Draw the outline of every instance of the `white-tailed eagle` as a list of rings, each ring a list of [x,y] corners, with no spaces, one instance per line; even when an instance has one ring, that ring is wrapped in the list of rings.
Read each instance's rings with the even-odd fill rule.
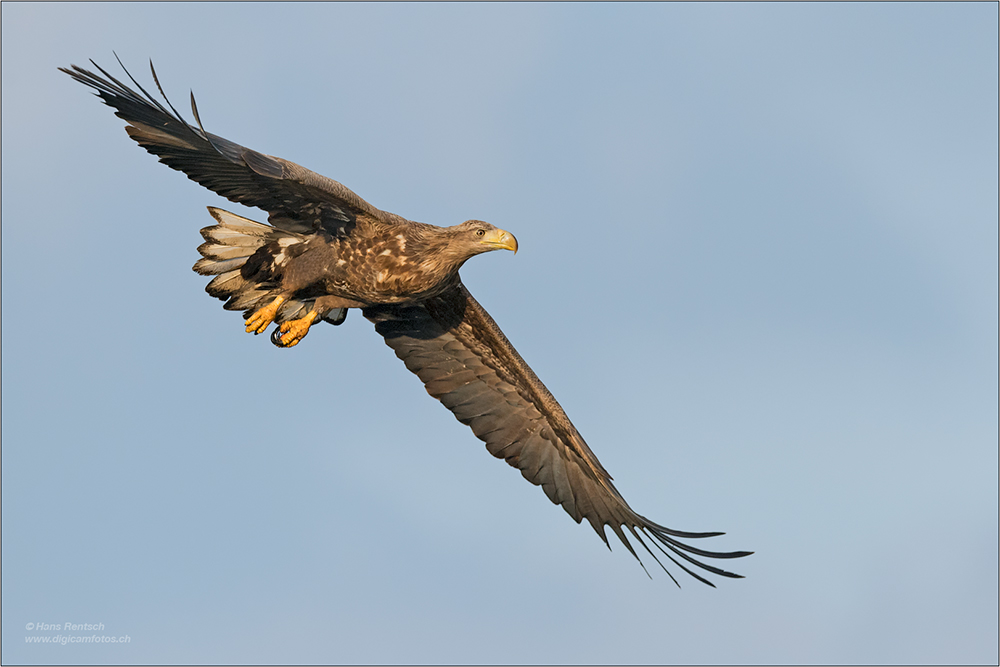
[[[652,522],[631,509],[567,415],[460,279],[459,268],[474,255],[498,249],[518,250],[514,235],[475,219],[448,228],[414,222],[376,208],[343,185],[286,160],[256,152],[203,130],[192,94],[191,103],[197,127],[187,124],[165,97],[162,105],[129,75],[138,93],[93,63],[103,76],[76,66],[59,69],[90,88],[126,122],[129,136],[163,163],[229,200],[267,211],[267,225],[215,208],[208,208],[217,223],[202,230],[201,258],[193,267],[200,274],[214,276],[205,289],[225,302],[224,308],[243,312],[247,332],[261,333],[273,322],[272,342],[281,347],[294,347],[319,320],[341,324],[349,308],[358,308],[426,389],[484,442],[489,452],[517,469],[579,523],[585,518],[610,548],[604,527],[608,526],[638,560],[630,535],[663,567],[647,541],[687,573],[708,585],[712,582],[688,566],[726,577],[741,577],[698,559],[737,559],[751,552],[713,552],[680,541],[722,534],[677,531]]]

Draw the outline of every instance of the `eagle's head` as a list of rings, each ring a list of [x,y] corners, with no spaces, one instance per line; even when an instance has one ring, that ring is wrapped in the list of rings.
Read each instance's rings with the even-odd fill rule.
[[[510,250],[516,253],[518,249],[517,239],[510,233],[483,221],[475,220],[469,220],[448,229],[452,233],[451,244],[465,250],[470,256],[494,250],[503,249]]]
[[[411,262],[436,277],[431,280],[437,282],[458,271],[465,262],[473,256],[494,250],[504,249],[516,252],[519,246],[513,235],[486,222],[475,220],[469,220],[458,225],[447,227],[437,227],[430,225],[422,225],[412,228],[412,236],[406,248],[406,252],[411,254]]]

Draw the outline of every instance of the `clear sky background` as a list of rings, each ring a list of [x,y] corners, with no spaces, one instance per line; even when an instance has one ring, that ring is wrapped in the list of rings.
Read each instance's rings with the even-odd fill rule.
[[[762,663],[997,662],[997,433],[998,4],[624,5],[2,4],[2,210],[3,662],[16,663],[348,662],[353,663]],[[463,269],[464,280],[566,409],[636,511],[675,529],[727,531],[706,547],[757,551],[732,566],[748,578],[710,589],[686,577],[678,590],[661,571],[649,579],[621,546],[612,551],[498,459],[426,392],[356,310],[342,327],[319,326],[292,351],[244,333],[239,316],[202,292],[207,280],[190,271],[210,204],[261,218],[206,191],[136,147],[107,107],[55,68],[94,59],[110,70],[114,49],[145,85],[150,57],[174,105],[186,112],[191,87],[209,131],[336,178],[380,208],[441,226],[481,218],[516,233],[522,251],[477,257]],[[125,645],[27,645],[27,636],[90,633],[28,631],[28,624],[103,623],[105,635],[131,637]]]

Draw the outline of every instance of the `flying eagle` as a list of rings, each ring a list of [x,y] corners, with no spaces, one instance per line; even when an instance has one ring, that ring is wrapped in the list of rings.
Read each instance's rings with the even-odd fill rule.
[[[216,224],[200,230],[205,241],[198,249],[202,257],[193,267],[198,274],[214,276],[205,290],[225,302],[224,309],[242,311],[247,332],[258,334],[274,323],[271,341],[279,347],[295,347],[318,321],[342,324],[349,308],[358,308],[424,387],[482,440],[491,454],[513,466],[579,523],[585,518],[610,549],[604,526],[608,525],[634,557],[642,563],[625,532],[631,535],[677,583],[646,541],[695,579],[715,586],[684,563],[727,578],[742,577],[695,558],[728,559],[748,556],[751,552],[713,552],[679,541],[723,534],[676,531],[653,522],[633,511],[612,483],[612,479],[557,402],[460,279],[459,268],[474,255],[499,249],[518,251],[514,235],[477,219],[447,228],[411,221],[376,208],[340,183],[285,160],[249,149],[203,130],[192,93],[191,104],[197,127],[188,124],[167,100],[150,62],[153,79],[167,107],[155,99],[126,71],[138,93],[92,62],[104,77],[74,65],[62,71],[90,88],[124,120],[130,137],[165,164],[229,200],[268,212],[267,225],[210,206]]]

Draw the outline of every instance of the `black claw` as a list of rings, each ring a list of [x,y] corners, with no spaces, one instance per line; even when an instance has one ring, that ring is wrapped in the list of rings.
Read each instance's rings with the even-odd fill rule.
[[[276,327],[270,335],[270,339],[272,343],[276,346],[281,348],[285,347],[282,342],[282,334],[280,330],[280,327]]]

